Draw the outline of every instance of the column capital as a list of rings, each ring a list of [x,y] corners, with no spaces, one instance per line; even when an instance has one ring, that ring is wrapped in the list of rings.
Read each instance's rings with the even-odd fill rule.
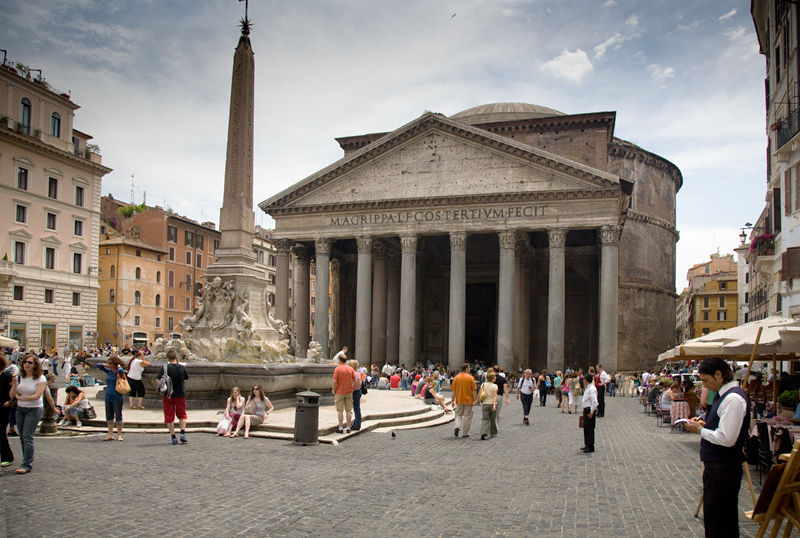
[[[547,228],[549,248],[563,248],[565,245],[566,237],[568,232],[568,228]]]
[[[501,249],[514,249],[515,247],[517,236],[516,231],[499,231],[498,234]]]
[[[415,235],[400,235],[400,240],[402,248],[402,252],[412,252],[410,253],[416,252],[418,237]]]
[[[292,248],[293,253],[294,253],[297,260],[302,263],[308,263],[310,260],[310,252],[309,248],[301,244],[295,244]]]
[[[599,230],[598,238],[600,245],[614,245],[618,244],[621,232],[621,226],[602,226]]]
[[[385,260],[387,257],[387,248],[385,244],[380,240],[376,240],[373,244],[373,250],[372,248],[373,256],[373,260]]]
[[[360,236],[356,238],[358,253],[361,254],[372,254],[372,245],[373,241],[372,237],[368,236]]]
[[[331,251],[332,240],[329,238],[315,238],[315,251],[317,255],[330,255]]]
[[[276,255],[289,255],[292,245],[292,241],[288,239],[280,239],[275,241],[276,251]]]
[[[467,236],[466,232],[460,231],[458,232],[452,232],[449,234],[450,244],[451,251],[462,251],[466,250]]]

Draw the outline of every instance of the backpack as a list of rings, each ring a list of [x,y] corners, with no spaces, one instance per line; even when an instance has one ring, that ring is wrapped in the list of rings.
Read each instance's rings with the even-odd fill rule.
[[[157,391],[160,396],[164,398],[171,398],[173,391],[172,381],[168,373],[167,369],[168,365],[164,364],[163,375],[159,381]]]

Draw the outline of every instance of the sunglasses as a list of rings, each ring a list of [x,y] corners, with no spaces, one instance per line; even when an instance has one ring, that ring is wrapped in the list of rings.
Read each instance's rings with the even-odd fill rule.
[[[25,365],[33,365],[34,363],[30,361],[26,361],[22,363]]]

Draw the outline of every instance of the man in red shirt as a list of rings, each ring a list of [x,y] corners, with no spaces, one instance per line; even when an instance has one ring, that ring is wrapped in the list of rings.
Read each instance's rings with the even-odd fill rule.
[[[390,377],[390,389],[394,389],[395,390],[399,389],[400,386],[401,378],[398,371]]]
[[[360,387],[360,380],[355,371],[346,363],[347,359],[343,354],[339,358],[339,364],[334,371],[332,383],[332,391],[335,396],[335,405],[338,417],[339,433],[350,433],[352,421],[353,400],[352,395],[357,379]],[[344,426],[344,414],[345,410],[347,414],[346,429]]]
[[[470,369],[470,365],[466,363],[461,366],[460,372],[453,380],[451,384],[452,400],[451,405],[455,404],[455,425],[454,434],[458,438],[460,430],[464,432],[462,437],[469,437],[471,422],[473,414],[473,405],[476,399],[476,385],[474,377],[469,373]]]

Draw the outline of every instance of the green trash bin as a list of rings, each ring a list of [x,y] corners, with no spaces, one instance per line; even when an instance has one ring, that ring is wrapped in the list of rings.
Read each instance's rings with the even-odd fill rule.
[[[294,436],[293,445],[312,446],[319,445],[318,435],[319,413],[319,402],[321,395],[309,390],[297,394]]]

